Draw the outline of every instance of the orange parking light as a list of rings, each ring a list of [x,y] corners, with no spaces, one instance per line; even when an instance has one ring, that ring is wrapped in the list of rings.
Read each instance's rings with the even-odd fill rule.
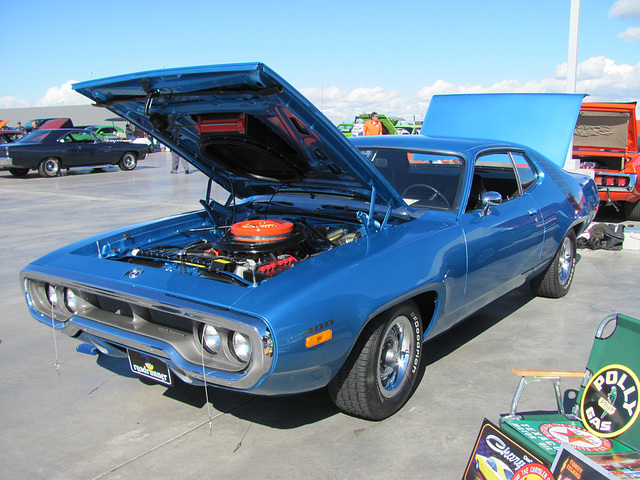
[[[329,340],[332,338],[332,329],[328,329],[323,331],[306,338],[305,343],[306,347],[308,348],[312,347]]]

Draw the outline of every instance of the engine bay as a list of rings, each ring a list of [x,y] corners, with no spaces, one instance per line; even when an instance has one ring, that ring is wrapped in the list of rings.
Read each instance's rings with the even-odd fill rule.
[[[326,222],[312,226],[304,219],[263,219],[244,220],[225,227],[205,228],[192,228],[182,231],[176,236],[142,247],[131,248],[120,254],[110,255],[112,259],[138,265],[164,269],[168,271],[199,276],[242,286],[256,284],[273,277],[320,253],[353,241],[362,236],[357,225],[341,224]]]

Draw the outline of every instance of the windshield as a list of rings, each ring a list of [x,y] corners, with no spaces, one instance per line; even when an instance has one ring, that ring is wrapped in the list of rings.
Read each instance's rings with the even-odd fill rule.
[[[462,158],[454,155],[435,152],[395,148],[361,148],[362,152],[372,163],[391,185],[400,193],[407,204],[413,207],[446,210],[453,210],[457,205],[459,200],[464,168],[464,162]]]

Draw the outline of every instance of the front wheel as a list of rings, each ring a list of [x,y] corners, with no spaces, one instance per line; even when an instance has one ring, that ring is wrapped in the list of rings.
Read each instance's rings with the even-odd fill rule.
[[[574,275],[576,260],[576,238],[574,230],[570,230],[563,239],[558,250],[551,263],[543,273],[531,281],[531,286],[535,294],[539,296],[551,298],[559,298],[565,296],[568,292]]]
[[[407,302],[390,309],[372,321],[364,330],[345,364],[328,386],[331,397],[337,407],[346,413],[369,420],[382,420],[396,413],[407,401],[412,392],[419,370],[422,354],[423,325],[417,306],[412,302]]]
[[[14,176],[19,177],[25,177],[28,173],[30,169],[29,168],[11,167],[13,168],[9,168],[9,172]]]
[[[137,159],[134,153],[128,152],[123,155],[118,164],[119,168],[122,170],[127,171],[135,169],[137,165]]]
[[[60,162],[57,158],[50,157],[43,160],[39,165],[38,169],[40,176],[45,177],[53,177],[57,176],[60,172]]]

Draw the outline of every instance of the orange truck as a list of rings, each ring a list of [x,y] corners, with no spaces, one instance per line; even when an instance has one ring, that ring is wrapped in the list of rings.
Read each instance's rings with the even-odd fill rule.
[[[638,136],[640,127],[636,118],[636,102],[624,103],[606,103],[586,102],[582,104],[573,139],[573,158],[579,160],[581,169],[591,169],[595,171],[595,179],[601,202],[614,205],[617,209],[622,208],[627,220],[640,221],[640,164],[639,141]]]

